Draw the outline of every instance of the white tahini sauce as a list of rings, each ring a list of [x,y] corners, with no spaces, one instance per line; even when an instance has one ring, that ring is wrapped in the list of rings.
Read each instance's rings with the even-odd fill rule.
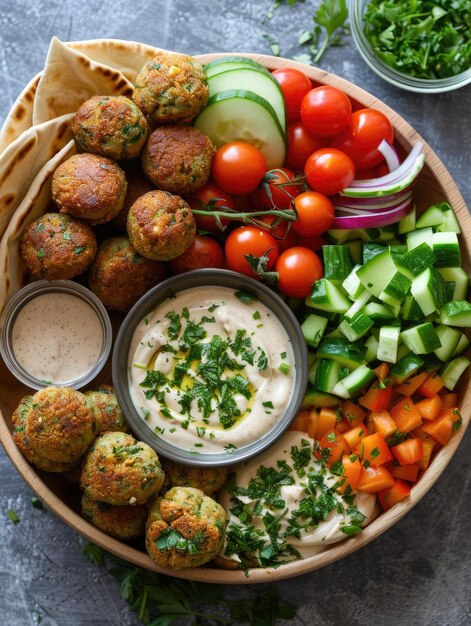
[[[164,301],[138,325],[131,343],[128,365],[130,391],[134,404],[148,426],[160,437],[180,448],[196,453],[214,454],[253,442],[270,430],[284,412],[290,400],[295,380],[294,354],[288,334],[274,313],[258,300],[242,301],[231,288],[214,286],[187,289],[177,294],[175,298]],[[211,363],[215,369],[215,381],[222,381],[206,406],[195,392],[195,385],[204,391]],[[201,357],[192,359],[182,380],[175,385],[176,366],[184,364],[190,348],[197,352],[202,349]],[[219,339],[228,347],[214,359],[208,346]],[[163,376],[155,387],[154,396],[150,385],[142,386],[145,379],[150,380],[149,376],[158,371]],[[233,419],[227,418],[227,405],[232,405]],[[229,366],[217,371],[222,362],[227,362]],[[197,341],[188,326],[200,336]]]
[[[12,330],[12,348],[19,365],[34,378],[54,384],[65,384],[85,374],[95,365],[101,354],[104,340],[102,324],[94,309],[85,301],[79,297],[61,292],[53,292],[40,295],[28,301],[19,312],[14,322]]]

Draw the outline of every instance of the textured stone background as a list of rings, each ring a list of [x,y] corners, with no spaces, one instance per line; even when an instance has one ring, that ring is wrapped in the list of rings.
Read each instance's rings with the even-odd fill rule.
[[[376,624],[380,626],[463,626],[471,623],[471,597],[468,580],[471,572],[471,437],[469,433],[443,476],[416,508],[390,531],[359,552],[324,569],[278,585],[283,595],[301,606],[292,626],[320,623],[326,626]],[[0,0],[0,121],[24,85],[43,65],[50,38],[55,34],[64,41],[108,37],[136,40],[191,54],[213,51],[249,51],[270,53],[263,36],[268,30],[279,39],[283,56],[300,53],[296,45],[298,33],[309,28],[316,1],[299,2],[295,7],[282,6],[268,25],[261,22],[271,0],[133,0]],[[30,504],[31,493],[1,450],[0,459],[0,623],[9,626],[25,626],[40,622],[46,626],[121,626],[138,624],[120,597],[114,579],[82,558],[82,539],[50,512],[36,510]],[[383,82],[365,65],[349,39],[348,46],[328,50],[321,66],[356,83],[390,104],[414,126],[438,153],[455,179],[469,206],[471,202],[471,86],[449,94],[425,96],[403,92]],[[22,520],[14,526],[5,515],[8,507],[12,507]],[[227,589],[230,596],[244,598],[244,588]]]

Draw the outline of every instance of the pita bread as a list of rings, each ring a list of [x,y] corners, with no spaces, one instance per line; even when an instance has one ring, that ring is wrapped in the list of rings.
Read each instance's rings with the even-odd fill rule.
[[[69,157],[76,153],[76,146],[74,141],[70,140],[59,152],[43,166],[35,177],[25,196],[11,218],[0,242],[0,312],[10,297],[26,283],[28,272],[20,257],[20,241],[24,228],[47,211],[51,203],[51,180],[54,170]]]
[[[75,112],[83,102],[93,95],[132,95],[133,85],[119,70],[95,61],[78,51],[73,49],[54,37],[51,42],[44,71],[42,72],[35,96],[32,120],[34,125],[40,124],[62,115]]]
[[[32,126],[33,103],[36,91],[40,78],[40,74],[37,74],[28,84],[23,90],[14,103],[7,117],[4,122],[0,131],[0,156],[5,149],[9,145],[27,129]]]

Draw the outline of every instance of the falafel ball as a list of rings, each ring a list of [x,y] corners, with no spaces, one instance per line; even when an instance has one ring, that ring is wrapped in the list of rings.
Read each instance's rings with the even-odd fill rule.
[[[202,65],[190,56],[161,51],[154,58],[143,66],[136,78],[133,96],[134,101],[144,114],[159,124],[173,123],[177,122],[186,123],[191,121],[207,104],[209,92]]]
[[[179,196],[164,191],[154,190],[145,194],[134,203],[129,211],[127,225],[128,235],[131,243],[141,255],[153,260],[166,261],[176,258],[188,249],[194,239],[196,232],[196,224],[190,208],[186,201]]]
[[[163,469],[171,487],[176,487],[180,486],[196,488],[201,490],[208,496],[212,496],[222,488],[228,479],[230,471],[228,467],[209,468],[191,467],[183,465],[167,459],[161,459]]]
[[[26,427],[28,415],[32,407],[33,399],[33,395],[29,395],[22,398],[19,404],[12,415],[13,431],[13,437],[17,446],[22,454],[30,463],[35,465],[43,471],[56,473],[65,472],[71,470],[74,465],[71,463],[60,462],[51,460],[42,455],[32,448],[30,441],[26,434]]]
[[[120,311],[127,312],[144,293],[166,277],[166,269],[162,263],[148,259],[140,255],[131,244],[127,236],[121,236],[104,240],[100,245],[96,256],[91,266],[89,276],[89,286],[91,290],[103,303],[107,308]]]
[[[81,487],[91,499],[100,501],[119,506],[139,504],[144,504],[161,489],[164,479],[164,475],[157,454],[147,444],[135,440],[131,435],[120,432],[108,432],[98,436],[86,455],[81,478]]]
[[[222,506],[198,489],[187,487],[173,487],[162,497],[158,497],[151,504],[146,529],[146,547],[150,557],[160,566],[177,570],[193,567],[197,567],[211,560],[221,551],[225,534],[226,514]]]
[[[78,109],[72,123],[72,131],[78,144],[84,151],[97,154],[117,160],[135,158],[139,156],[145,143],[148,131],[147,122],[142,112],[134,102],[125,96],[100,96],[96,95],[85,101]]]
[[[51,386],[37,391],[32,398],[32,404],[27,416],[25,433],[33,449],[50,460],[73,464],[78,461],[95,438],[101,427],[101,419],[88,398],[80,392],[71,388]]]
[[[142,154],[142,164],[144,172],[158,189],[182,195],[190,194],[204,185],[208,180],[211,169],[211,164],[215,149],[209,138],[196,128],[188,126],[168,126],[158,128],[151,134]]]
[[[26,227],[21,239],[20,250],[21,256],[34,278],[51,280],[70,279],[84,272],[93,260],[97,250],[97,244],[95,234],[89,225],[68,215],[57,213],[46,213]]]
[[[104,502],[92,500],[84,493],[81,500],[83,516],[89,520],[93,525],[110,535],[121,540],[130,540],[136,538],[145,533],[145,528],[148,511],[147,506],[143,505],[129,506],[116,506]]]
[[[85,392],[85,396],[90,399],[95,409],[99,412],[101,420],[101,426],[100,433],[111,431],[118,432],[116,431],[127,432],[129,428],[121,408],[118,403],[113,387],[104,383],[95,389]]]
[[[154,186],[144,174],[139,160],[134,160],[121,164],[125,173],[128,185],[123,207],[116,217],[110,222],[110,226],[114,227],[117,231],[126,234],[127,232],[127,217],[132,204],[140,197],[149,191],[153,190]]]
[[[121,211],[127,191],[127,182],[123,170],[112,160],[102,156],[86,153],[74,155],[57,167],[52,178],[52,197],[62,213],[66,213],[84,220],[94,225],[109,221]]]

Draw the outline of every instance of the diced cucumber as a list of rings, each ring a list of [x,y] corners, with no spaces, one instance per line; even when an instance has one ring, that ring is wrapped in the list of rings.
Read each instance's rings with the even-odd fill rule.
[[[437,227],[436,230],[438,232],[454,232],[461,235],[461,228],[454,212],[448,203],[441,203],[448,208],[443,208],[444,214],[444,222]]]
[[[207,105],[195,120],[194,124],[201,132],[209,137],[217,149],[226,143],[234,141],[241,141],[254,145],[264,154],[268,169],[278,168],[283,165],[286,151],[286,140],[284,131],[271,104],[263,98],[249,91],[241,90],[229,90],[216,94],[210,98]]]
[[[408,250],[411,250],[423,243],[429,243],[432,241],[433,231],[434,230],[430,227],[416,230],[410,232],[406,234],[406,239]]]
[[[355,301],[345,313],[345,317],[349,320],[353,318],[361,310],[364,305],[366,305],[371,298],[371,294],[364,288],[361,293],[357,297]]]
[[[428,354],[436,350],[441,347],[441,343],[433,324],[427,322],[408,329],[401,333],[401,340],[410,350],[416,354]]]
[[[363,241],[368,242],[368,241],[373,242],[385,242],[393,240],[395,236],[395,225],[390,225],[392,226],[388,226],[377,228],[371,228],[362,230],[358,230],[358,235]]]
[[[435,356],[442,361],[445,362],[452,358],[455,352],[461,338],[461,332],[444,325],[439,325],[436,327],[436,331],[442,346],[434,351]]]
[[[362,308],[362,312],[364,313],[373,320],[375,324],[380,325],[386,324],[396,320],[394,315],[389,307],[383,304],[375,302],[370,302]]]
[[[344,294],[343,290],[337,287],[331,282],[325,278],[323,278],[316,281],[313,286],[312,294],[306,298],[306,305],[312,308],[323,310],[334,313],[345,313],[350,307],[350,302]]]
[[[379,295],[379,299],[394,307],[401,304],[410,290],[411,286],[411,280],[405,275],[398,271],[394,275]]]
[[[455,387],[459,379],[464,372],[470,364],[470,359],[465,356],[459,356],[446,364],[440,372],[440,375],[444,383],[444,385],[448,390],[452,391]]]
[[[435,260],[435,256],[433,251],[429,244],[425,242],[423,242],[406,253],[402,258],[404,264],[415,277],[429,267],[433,267]]]
[[[352,241],[348,241],[346,245],[348,245],[353,263],[358,264],[362,264],[363,252],[363,243],[360,239],[356,239]]]
[[[451,301],[453,300],[456,286],[456,282],[445,282],[445,290],[446,302]]]
[[[410,350],[409,349],[405,344],[401,343],[400,344],[398,348],[397,361],[398,361],[403,358],[406,354],[410,354]]]
[[[398,385],[402,383],[418,371],[424,364],[424,360],[419,356],[411,352],[408,352],[398,360],[396,364],[393,365],[390,371],[394,384]]]
[[[350,373],[350,369],[346,367],[341,367],[339,371],[339,380],[341,380],[347,377]]]
[[[369,363],[377,359],[377,354],[379,342],[374,335],[370,335],[365,343],[367,350],[365,354],[365,360]]]
[[[364,287],[373,295],[378,297],[397,272],[397,270],[394,264],[389,250],[387,250],[371,259],[365,264],[357,270],[357,274]]]
[[[339,326],[339,329],[348,340],[355,341],[366,335],[373,325],[373,320],[360,312],[358,312],[351,318],[345,318]]]
[[[395,243],[395,244],[390,243],[389,248],[389,250],[393,258],[393,260],[395,260],[394,256],[402,256],[408,252],[408,249],[406,244]]]
[[[304,410],[311,408],[326,407],[334,407],[340,404],[338,397],[308,387],[302,403],[301,408]]]
[[[358,230],[340,229],[332,229],[327,231],[326,235],[329,240],[336,244],[343,244],[348,241],[356,239],[358,236]]]
[[[367,263],[371,259],[385,251],[385,244],[370,242],[365,242],[363,246],[363,264]]]
[[[414,206],[410,213],[400,220],[398,224],[398,234],[405,234],[415,230],[416,226],[416,207]]]
[[[443,202],[439,204],[435,204],[431,206],[417,219],[416,224],[416,228],[419,229],[426,227],[434,227],[438,226],[444,222],[445,218],[442,207]]]
[[[333,393],[344,398],[349,398],[357,396],[362,390],[376,378],[374,371],[365,365],[361,365],[335,386],[333,390]]]
[[[329,359],[318,359],[309,370],[308,375],[308,379],[314,389],[330,393],[338,382],[340,378],[339,375],[340,367],[337,361]]]
[[[446,282],[455,282],[455,288],[452,300],[466,300],[469,288],[469,276],[466,271],[459,267],[441,267],[436,270],[439,272]]]
[[[218,93],[230,90],[248,90],[260,96],[270,103],[276,113],[282,129],[285,129],[286,121],[285,106],[283,94],[279,82],[269,73],[261,72],[256,68],[246,65],[246,67],[234,69],[227,69],[214,75],[208,77],[209,96],[210,98]]]
[[[307,344],[315,348],[319,345],[327,325],[327,319],[323,317],[314,314],[310,314],[300,326]]]
[[[397,354],[400,337],[400,326],[383,326],[380,330],[378,350],[377,351],[377,358],[381,361],[385,361],[391,363],[396,363],[397,359]]]
[[[424,315],[428,315],[441,308],[445,303],[446,298],[444,281],[442,276],[438,271],[433,268],[428,268],[412,281],[411,290],[412,294],[417,301]]]
[[[407,321],[416,321],[420,322],[424,321],[425,317],[419,305],[413,296],[410,294],[407,295],[401,308],[400,315],[401,318]]]
[[[354,300],[365,290],[359,279],[355,271],[361,266],[359,264],[354,266],[354,267],[342,284],[343,289],[346,291],[350,299]]]
[[[355,343],[353,343],[344,338],[330,337],[332,338],[324,338],[321,342],[317,350],[317,354],[318,358],[327,358],[332,359],[338,362],[340,366],[344,366],[353,369],[362,364],[366,348]]]
[[[324,335],[324,338],[332,338],[330,337],[337,338],[344,338],[344,336],[337,327],[335,329]]]
[[[429,373],[436,372],[443,366],[443,362],[434,355],[436,354],[429,354],[426,359],[424,367],[424,371],[428,372]]]
[[[471,304],[463,299],[459,301],[450,301],[445,304],[440,311],[440,322],[443,324],[464,327],[471,327]]]
[[[461,254],[457,234],[453,232],[437,232],[433,234],[432,241],[432,246],[435,257],[435,267],[461,267]]]
[[[315,352],[311,351],[308,351],[308,366],[310,367],[315,361],[317,357]]]
[[[468,338],[464,333],[460,333],[460,339],[458,344],[453,355],[451,356],[456,357],[463,353],[469,346],[470,342]]]
[[[241,68],[251,68],[263,73],[268,74],[269,72],[266,67],[255,61],[249,58],[238,56],[228,56],[219,58],[207,64],[204,68],[205,74],[208,79],[220,72],[223,72],[229,70]]]
[[[349,247],[345,245],[340,245],[326,245],[322,246],[324,265],[324,277],[337,286],[341,285],[353,269],[353,265]]]

